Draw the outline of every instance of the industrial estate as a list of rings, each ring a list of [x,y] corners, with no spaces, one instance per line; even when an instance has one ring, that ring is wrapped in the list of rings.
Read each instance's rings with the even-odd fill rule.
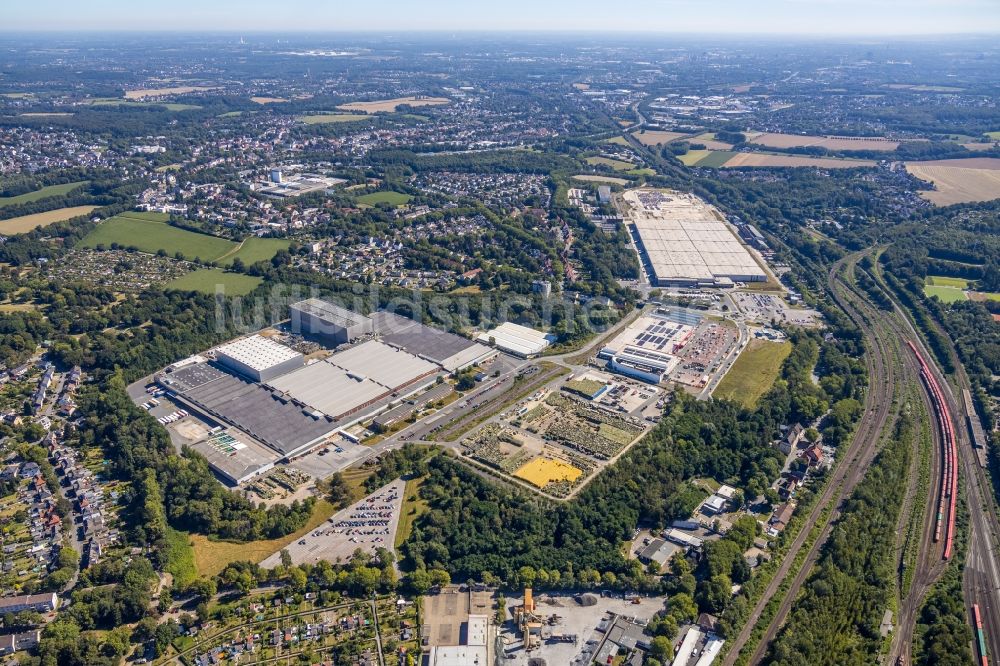
[[[549,32],[419,32],[444,2],[379,5],[391,35],[340,29],[372,9],[319,3],[305,12],[222,0],[197,6],[144,3],[66,3],[46,21],[80,19],[72,33],[13,31],[45,3],[12,10],[0,32],[0,660],[1,666],[611,666],[990,665],[1000,651],[1000,85],[1000,52],[989,34],[890,40],[875,33],[974,11],[984,30],[994,8],[908,6],[892,23],[865,21],[879,3],[852,6],[865,38],[771,40],[728,33],[733,26],[833,25],[844,16],[838,3],[785,3],[782,16],[717,0],[633,12],[637,30],[702,14],[713,35],[574,34],[572,25],[620,21],[625,14],[546,2],[526,11],[500,3],[490,12]],[[142,12],[149,17],[142,33],[83,31],[91,19],[126,27]],[[149,32],[213,14],[212,32]],[[255,17],[274,30],[232,33]],[[453,14],[457,26],[483,9],[477,6]]]

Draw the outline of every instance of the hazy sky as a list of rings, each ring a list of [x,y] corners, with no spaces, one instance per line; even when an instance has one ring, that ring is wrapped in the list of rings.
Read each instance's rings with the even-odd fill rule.
[[[272,0],[0,0],[0,30],[143,30],[264,31],[319,31],[496,30],[691,32],[702,33],[856,34],[867,35],[968,33],[1000,33],[1000,0],[630,0],[621,3],[599,0]]]

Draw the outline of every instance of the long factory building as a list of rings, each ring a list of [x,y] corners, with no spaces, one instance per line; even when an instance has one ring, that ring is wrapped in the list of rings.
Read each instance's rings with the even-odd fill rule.
[[[373,332],[378,335],[323,358],[307,358],[271,335],[254,334],[227,343],[201,355],[177,363],[156,376],[157,382],[177,400],[211,420],[229,427],[225,441],[211,443],[210,462],[216,449],[220,460],[244,447],[244,441],[260,442],[285,460],[302,455],[349,426],[372,417],[435,383],[438,377],[493,357],[498,352],[482,344],[382,311],[371,319],[315,299],[292,307],[324,319],[307,323],[306,328],[342,340]],[[236,483],[259,473],[270,461],[260,457],[246,466],[230,464],[218,472]],[[225,429],[219,424],[211,431],[216,438]],[[331,321],[342,328],[330,328]]]
[[[694,195],[650,189],[629,190],[623,195],[627,208],[627,222],[634,228],[638,243],[653,284],[666,287],[731,287],[736,282],[758,282],[767,280],[767,274],[758,261],[716,210]]]

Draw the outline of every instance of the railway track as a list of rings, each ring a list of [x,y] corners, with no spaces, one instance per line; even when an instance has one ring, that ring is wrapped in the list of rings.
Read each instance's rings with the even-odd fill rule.
[[[843,458],[837,465],[820,498],[811,510],[804,527],[795,538],[772,580],[751,612],[746,623],[734,640],[723,662],[725,666],[735,664],[767,606],[782,585],[811,531],[810,526],[817,524],[828,507],[835,507],[824,520],[820,534],[809,550],[782,602],[751,658],[749,663],[760,663],[770,643],[783,623],[823,544],[829,536],[840,509],[874,458],[884,429],[894,408],[895,367],[889,360],[893,355],[894,341],[881,330],[871,307],[842,280],[841,273],[849,260],[851,268],[862,254],[847,256],[833,265],[828,276],[830,292],[841,307],[863,331],[867,345],[866,362],[869,384],[862,417]]]

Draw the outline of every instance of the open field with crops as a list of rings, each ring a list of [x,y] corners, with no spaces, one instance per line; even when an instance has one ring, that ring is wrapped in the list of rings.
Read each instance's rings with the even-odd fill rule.
[[[941,160],[922,162],[907,162],[906,167],[907,171],[916,177],[933,184],[935,189],[920,192],[921,196],[939,206],[945,206],[959,203],[987,201],[1000,198],[1000,158],[967,158],[952,160]]]
[[[666,144],[688,136],[687,134],[678,132],[647,130],[634,132],[633,135],[638,141],[644,145],[651,146]]]
[[[181,291],[194,291],[209,294],[215,294],[219,286],[226,295],[242,296],[250,293],[262,282],[261,278],[238,273],[228,272],[215,268],[196,270],[167,283],[166,288]]]
[[[591,165],[603,165],[619,171],[628,171],[636,168],[635,164],[621,160],[614,159],[598,156],[586,157],[586,162]]]
[[[787,155],[777,155],[757,153],[737,153],[731,159],[727,160],[723,166],[727,168],[748,167],[806,167],[829,168],[853,168],[874,166],[876,162],[868,160],[821,158]]]
[[[573,179],[581,181],[590,182],[607,183],[625,186],[630,182],[626,179],[609,176],[586,174],[573,175]]]
[[[46,226],[82,215],[86,215],[95,210],[97,206],[76,206],[12,218],[0,221],[0,234],[11,234],[24,233],[33,229]]]
[[[428,97],[406,97],[387,100],[363,102],[356,102],[340,105],[338,109],[349,111],[358,111],[370,114],[379,113],[394,112],[401,106],[419,107],[443,105],[448,104],[450,100],[446,98]]]
[[[252,102],[263,105],[277,103],[282,103],[290,100],[284,98],[272,97],[255,96],[250,98]]]
[[[892,151],[898,148],[900,142],[877,137],[836,137],[801,135],[774,133],[751,133],[746,136],[748,142],[774,148],[820,147],[836,151],[868,150],[877,151]]]
[[[87,185],[90,181],[79,181],[75,182],[48,186],[32,192],[10,197],[0,197],[0,208],[12,205],[17,205],[34,202],[49,197],[65,195],[82,186]]]
[[[178,86],[174,87],[170,87],[151,89],[143,89],[128,91],[125,92],[125,98],[132,100],[139,100],[151,97],[157,97],[167,95],[171,95],[210,91],[216,89],[214,86]]]
[[[778,343],[756,339],[751,341],[740,355],[730,371],[725,376],[713,393],[712,397],[737,401],[748,407],[753,407],[761,397],[770,389],[778,375],[782,364],[791,352],[793,345],[789,342]]]
[[[328,124],[364,121],[369,119],[365,115],[357,114],[351,114],[344,113],[340,114],[314,114],[297,116],[297,120],[309,125],[322,124]]]

